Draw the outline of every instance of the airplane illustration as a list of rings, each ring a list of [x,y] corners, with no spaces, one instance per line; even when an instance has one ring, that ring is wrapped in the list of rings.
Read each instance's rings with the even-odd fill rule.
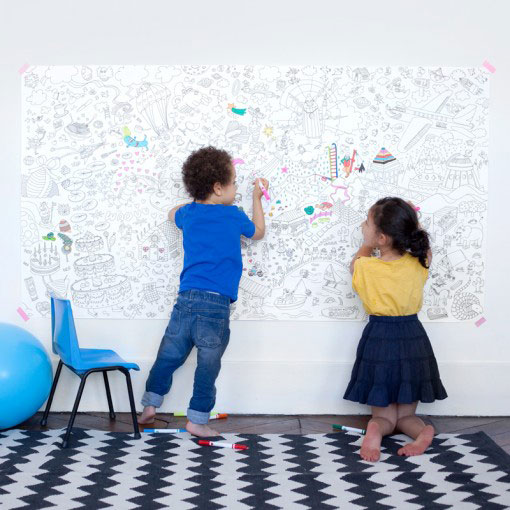
[[[472,132],[473,126],[472,120],[476,110],[476,105],[469,105],[455,115],[450,115],[442,114],[441,111],[447,103],[452,93],[448,91],[439,95],[422,107],[418,108],[400,105],[386,107],[388,112],[394,119],[410,120],[409,126],[404,133],[399,143],[398,149],[402,152],[410,150],[430,129],[453,130],[464,136],[469,138],[473,136]]]

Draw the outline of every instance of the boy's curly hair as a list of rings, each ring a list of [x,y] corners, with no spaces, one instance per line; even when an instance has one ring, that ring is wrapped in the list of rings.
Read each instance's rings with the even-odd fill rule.
[[[202,148],[191,153],[183,165],[182,172],[184,185],[187,191],[194,200],[205,200],[213,191],[214,184],[218,182],[224,185],[228,184],[232,177],[232,159],[230,155],[227,151],[210,146]]]

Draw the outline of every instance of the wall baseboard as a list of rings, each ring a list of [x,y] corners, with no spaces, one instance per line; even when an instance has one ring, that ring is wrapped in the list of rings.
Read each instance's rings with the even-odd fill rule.
[[[241,414],[370,414],[370,407],[343,400],[342,396],[349,379],[353,362],[333,361],[297,361],[287,362],[268,360],[224,360],[217,384],[217,402],[215,408],[221,412]],[[464,362],[439,363],[440,373],[449,398],[430,404],[420,404],[418,410],[420,414],[443,415],[490,416],[508,415],[510,407],[509,376],[510,362]],[[185,411],[192,393],[193,377],[196,365],[195,361],[187,361],[175,374],[172,388],[159,411],[164,412]],[[53,402],[52,411],[68,412],[72,409],[79,382],[79,378],[64,367]],[[108,411],[102,376],[93,373],[88,379],[78,411]],[[109,378],[115,411],[122,412],[130,411],[124,375],[111,371]],[[144,391],[146,378],[153,362],[147,359],[138,361],[141,372],[131,371],[137,410],[141,410],[140,400]],[[57,363],[54,359],[54,371]]]

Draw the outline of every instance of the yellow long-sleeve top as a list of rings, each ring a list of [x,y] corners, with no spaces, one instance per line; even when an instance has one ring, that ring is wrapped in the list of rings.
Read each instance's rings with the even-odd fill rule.
[[[367,313],[371,315],[388,316],[400,316],[416,314],[421,309],[423,300],[423,289],[428,276],[428,270],[422,266],[417,258],[406,252],[399,260],[385,261],[375,257],[361,257],[355,260],[352,284],[354,289],[360,297]]]

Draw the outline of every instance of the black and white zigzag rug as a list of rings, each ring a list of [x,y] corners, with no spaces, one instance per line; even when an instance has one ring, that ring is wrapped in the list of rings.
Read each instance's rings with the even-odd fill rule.
[[[409,510],[420,509],[489,510],[510,508],[510,457],[482,432],[463,435],[439,434],[425,455],[408,458],[399,457],[395,452],[407,440],[403,435],[384,439],[381,462],[371,464],[359,458],[360,436],[342,432],[324,435],[246,435],[224,434],[223,441],[247,444],[250,450],[243,451],[200,446],[188,435],[142,435],[142,440],[134,440],[129,434],[75,429],[68,450],[59,447],[63,430],[35,431],[12,430],[0,433],[0,509],[28,508],[83,509],[236,509],[332,509]]]

